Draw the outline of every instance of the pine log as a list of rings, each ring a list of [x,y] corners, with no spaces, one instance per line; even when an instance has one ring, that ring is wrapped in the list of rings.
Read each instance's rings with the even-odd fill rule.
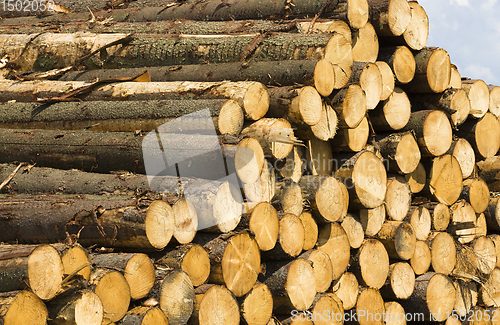
[[[421,192],[424,188],[426,184],[426,181],[427,177],[425,169],[422,163],[420,162],[414,171],[408,174],[405,174],[405,178],[408,183],[413,194]]]
[[[404,308],[397,302],[396,301],[392,301],[390,302],[385,302],[384,306],[385,308],[386,320],[386,324],[397,325],[405,325],[406,323],[406,319],[405,315],[406,315]]]
[[[222,20],[226,21],[246,19],[283,18],[302,17],[316,14],[325,3],[318,1],[311,2],[305,1],[297,1],[293,6],[277,1],[268,2],[264,4],[258,1],[246,3],[235,2],[221,7],[219,2],[215,1],[210,1],[206,3],[199,3],[191,5],[187,4],[183,4],[166,8],[162,12],[158,14],[158,19],[163,20],[169,20],[182,18],[187,19],[210,21]],[[336,7],[338,1],[333,1],[324,8],[323,14],[332,13]]]
[[[335,85],[335,73],[333,65],[329,61],[325,59],[320,59],[317,63],[314,70],[314,85],[319,94],[323,96],[329,96],[333,90]]]
[[[416,70],[416,65],[415,58],[412,52],[405,46],[398,46],[396,47],[384,47],[380,48],[379,54],[377,60],[386,62],[391,68],[393,72],[396,79],[396,83],[400,85],[402,84],[406,84],[413,80]]]
[[[376,61],[375,63],[379,69],[382,76],[382,94],[380,100],[383,101],[389,98],[389,96],[393,93],[395,85],[395,77],[390,66],[385,62],[383,61]]]
[[[103,268],[96,268],[91,275],[89,282],[89,289],[95,293],[98,296],[102,303],[104,314],[104,319],[107,319],[113,322],[117,321],[124,317],[129,307],[131,297],[130,294],[130,288],[127,281],[121,272]]]
[[[490,101],[490,97],[489,95],[490,91],[487,85],[484,81],[479,79],[480,80],[462,80],[462,89],[464,89],[469,99],[471,108],[470,115],[475,118],[482,118],[488,111]]]
[[[436,272],[448,275],[452,272],[455,267],[457,259],[456,252],[456,246],[453,237],[449,233],[445,232],[433,232],[429,237],[427,241],[430,248],[431,254],[431,262],[433,270]]]
[[[388,218],[395,221],[400,221],[404,219],[408,213],[410,209],[411,203],[411,191],[410,187],[403,176],[399,176],[388,178],[387,183],[387,189],[385,199],[385,205]],[[416,226],[412,224],[416,233],[417,239],[419,239],[419,231],[414,227]]]
[[[425,241],[429,235],[431,230],[432,221],[431,216],[429,211],[426,207],[422,206],[412,206],[409,210],[407,215],[405,216],[404,220],[409,223],[413,228],[417,240]]]
[[[462,138],[453,141],[447,153],[452,155],[456,158],[459,163],[462,173],[462,177],[465,179],[471,176],[474,170],[475,166],[475,160],[476,162],[474,150],[468,141]]]
[[[317,295],[307,316],[312,319],[314,323],[325,322],[325,321],[334,324],[342,323],[344,313],[344,309],[340,300],[335,294],[331,293],[323,293]]]
[[[63,265],[63,273],[67,275],[73,274],[75,271],[77,275],[81,275],[84,279],[88,281],[90,277],[92,264],[91,257],[87,249],[86,249],[76,242],[74,245],[68,246],[63,249],[61,253],[61,257]]]
[[[303,157],[303,152],[300,147],[294,146],[293,150],[281,161],[277,161],[275,166],[277,170],[285,180],[290,180],[296,183],[299,182],[303,172],[306,166]],[[336,117],[335,112],[332,114]]]
[[[384,205],[371,209],[363,209],[359,210],[359,214],[361,223],[364,231],[367,236],[375,236],[379,232],[383,225],[386,219],[386,210]]]
[[[27,256],[2,260],[0,262],[0,292],[6,292],[28,288],[42,300],[48,300],[54,297],[61,289],[63,278],[63,266],[60,254],[55,248],[49,245],[40,245]]]
[[[250,184],[257,182],[260,178],[265,161],[263,149],[258,140],[250,137],[242,139],[238,144],[236,148],[235,161],[236,172],[239,178],[243,183]]]
[[[355,155],[340,167],[335,173],[335,177],[339,178],[346,186],[349,190],[350,206],[356,205],[368,208],[375,208],[383,203],[386,191],[387,181],[387,174],[384,166],[380,158],[370,151],[365,150]]]
[[[476,224],[476,228],[475,230],[476,236],[486,236],[488,232],[486,218],[484,213],[479,213],[481,214],[477,214]]]
[[[149,132],[164,124],[172,121],[181,115],[193,113],[203,108],[209,109],[212,118],[195,117],[183,117],[190,122],[189,129],[205,132],[215,126],[215,130],[221,134],[238,135],[243,127],[244,114],[242,108],[233,100],[218,99],[210,100],[200,99],[202,100],[166,100],[134,101],[102,101],[80,102],[61,102],[52,104],[49,109],[45,109],[36,103],[27,103],[19,102],[2,104],[0,127],[4,128],[25,129],[45,129],[74,130],[85,129],[93,131],[132,132],[140,130]],[[134,106],[135,110],[130,110],[130,106]]]
[[[252,137],[258,140],[262,147],[265,154],[270,154],[278,159],[282,159],[288,156],[288,154],[293,150],[293,145],[300,142],[295,137],[290,122],[284,119],[268,118],[262,118],[242,130],[241,134],[243,135]]]
[[[288,118],[293,124],[299,124],[314,125],[318,123],[321,115],[321,110],[323,106],[321,96],[315,88],[311,86],[306,86],[301,88],[289,87],[284,87],[272,88],[269,90],[270,98],[270,108],[267,115],[269,117],[279,117]]]
[[[462,89],[462,81],[460,73],[456,65],[452,64],[451,69],[451,77],[449,87],[450,88]]]
[[[153,286],[155,281],[155,277],[154,266],[149,257],[145,254],[140,253],[134,254],[127,254],[116,253],[112,254],[92,254],[92,262],[95,263],[97,267],[117,270],[124,274],[124,276],[130,288],[130,297],[135,300],[146,297]]]
[[[349,195],[348,195],[344,185],[337,179],[331,176],[319,175],[315,176],[307,175],[302,177],[299,183],[303,196],[306,200],[310,202],[311,208],[315,210],[324,221],[329,222],[335,222],[342,218],[347,212],[349,201]]]
[[[410,22],[405,31],[403,35],[405,42],[411,49],[416,50],[420,50],[424,48],[427,42],[428,35],[429,31],[429,26],[428,17],[426,13],[424,8],[416,1],[409,1],[410,8],[411,12],[411,18]]]
[[[315,278],[316,288],[317,293],[322,293],[327,291],[330,287],[332,282],[333,272],[333,268],[332,263],[328,254],[323,251],[316,249],[312,249],[303,253],[297,258],[302,258],[308,260],[311,264]]]
[[[330,39],[330,35],[318,35],[314,38],[301,34],[272,33],[264,35],[258,33],[226,35],[192,35],[178,34],[164,35],[146,34],[136,37],[125,34],[108,34],[104,37],[99,34],[69,34],[45,33],[32,41],[20,60],[16,62],[22,70],[28,70],[45,71],[74,65],[89,55],[95,50],[114,41],[127,44],[110,47],[107,51],[107,55],[101,58],[91,57],[81,62],[91,69],[108,68],[129,68],[186,64],[202,64],[207,61],[211,63],[238,62],[248,59],[260,61],[268,61],[321,59],[323,49]],[[15,58],[24,49],[25,45],[33,36],[22,34],[0,35],[1,42],[8,40],[9,47],[0,47],[8,55]],[[50,47],[40,46],[49,43]],[[76,42],[79,46],[75,47]]]
[[[266,87],[259,82],[249,81],[232,82],[228,81],[212,82],[199,82],[180,81],[176,82],[127,82],[107,84],[91,91],[83,98],[88,101],[115,100],[159,100],[192,99],[233,99],[243,108],[247,119],[258,120],[266,114],[269,107],[269,95]],[[33,101],[43,101],[48,98],[59,96],[71,90],[75,90],[87,86],[86,82],[76,81],[61,82],[57,81],[28,81],[16,84],[10,81],[1,81],[0,86],[2,93],[1,101],[15,100],[20,102]],[[187,113],[194,112],[193,105],[189,105]],[[211,103],[212,110],[217,110]]]
[[[243,63],[239,62],[224,63],[202,64],[149,67],[147,69],[153,82],[178,81],[208,82],[229,80],[234,81],[257,81],[267,86],[291,86],[296,83],[307,84],[311,83],[318,60],[294,60],[292,61],[252,61]],[[130,69],[112,69],[77,71],[67,72],[57,80],[64,81],[91,81],[97,78],[100,80],[118,76],[129,77],[137,75],[142,72],[145,68],[134,68]],[[237,22],[239,26],[243,22]],[[247,22],[248,25],[254,22]]]
[[[12,324],[25,324],[42,325],[47,324],[48,316],[48,311],[43,301],[34,293],[27,291],[10,291],[12,292],[0,294],[0,322],[5,325]]]
[[[463,319],[470,313],[471,309],[475,304],[473,301],[471,290],[469,283],[472,285],[472,282],[467,282],[461,279],[456,279],[454,283],[456,291],[456,302],[454,308],[454,312],[455,312],[454,316],[457,316]],[[474,325],[476,323],[470,322]]]
[[[342,228],[344,229],[348,237],[350,246],[355,249],[359,248],[362,244],[364,239],[364,232],[362,223],[359,217],[351,214],[347,214],[343,219],[341,223]]]
[[[374,63],[377,59],[379,51],[379,43],[375,28],[371,23],[367,22],[364,26],[354,30],[352,33],[352,53],[354,62],[370,62]]]
[[[468,243],[474,240],[475,236],[476,224],[476,220],[477,218],[474,210],[470,204],[466,201],[462,199],[458,201],[450,207],[451,217],[451,223],[449,227],[449,231],[455,236],[458,237],[458,242],[463,243]]]
[[[269,202],[261,202],[255,206],[249,214],[248,219],[248,229],[255,235],[255,239],[261,251],[268,251],[274,248],[278,239],[279,233],[279,218],[276,210]],[[243,221],[247,219],[247,216],[243,216],[239,226],[247,226],[245,222]]]
[[[245,296],[241,298],[239,302],[241,315],[242,317],[248,325],[267,325],[272,316],[273,306],[273,302],[272,295],[268,287],[263,283],[256,283],[253,287]]]
[[[477,237],[471,244],[471,246],[475,256],[477,257],[477,263],[476,267],[479,272],[484,275],[488,275],[492,272],[495,267],[497,262],[497,258],[496,254],[495,245],[492,239],[488,237],[482,235]]]
[[[449,54],[444,49],[432,47],[425,47],[415,55],[416,68],[415,72],[415,76],[409,84],[405,86],[405,91],[415,93],[440,93],[447,89],[450,83],[451,75],[451,64]]]
[[[406,126],[411,117],[411,104],[406,93],[400,87],[395,87],[394,90],[386,100],[381,101],[375,109],[369,112],[370,121],[375,131],[387,131],[391,132],[394,130],[399,130]]]
[[[499,164],[499,160],[498,156],[494,156],[481,161],[477,162],[477,165],[479,169],[479,176],[485,181],[486,181],[491,191],[497,191],[498,183],[497,181],[500,179],[500,175],[497,175],[500,169],[498,168]]]
[[[101,325],[103,321],[104,313],[103,305],[99,297],[94,293],[90,291],[76,291],[62,294],[51,300],[47,305],[49,312],[49,317],[54,324],[65,325],[73,324],[74,325]]]
[[[380,325],[384,324],[384,320],[383,315],[385,311],[384,301],[378,290],[371,288],[366,288],[360,292],[357,300],[356,307],[357,320],[360,325]]]
[[[496,86],[488,85],[490,92],[489,112],[490,112],[496,116],[500,116],[500,87]]]
[[[465,200],[470,203],[476,214],[479,214],[485,211],[488,207],[490,194],[486,182],[480,178],[470,178],[465,180],[464,179],[462,192],[460,198]]]
[[[446,154],[442,156],[434,158],[429,175],[429,186],[430,192],[439,202],[447,205],[451,205],[457,201],[462,191],[462,186],[463,186],[461,170],[457,159],[453,156]]]
[[[271,202],[276,194],[276,175],[275,170],[271,163],[266,160],[263,167],[259,179],[255,183],[251,184],[244,184],[243,187],[248,202],[252,204],[257,204],[261,202]]]
[[[347,39],[339,33],[334,33],[324,48],[324,58],[329,61],[333,65],[335,74],[335,84],[334,88],[339,89],[343,88],[348,82],[350,78],[352,71],[353,61],[353,57],[351,39]]]
[[[454,128],[456,128],[465,122],[470,112],[471,108],[469,100],[466,93],[463,89],[448,88],[442,93],[437,94],[435,93],[421,94],[410,96],[413,110],[441,110],[450,114],[452,124]]]
[[[429,211],[432,211],[432,229],[436,231],[444,231],[447,229],[451,219],[450,211],[448,206],[442,203],[431,203],[426,205]]]
[[[304,241],[303,250],[306,251],[311,249],[315,247],[317,242],[318,236],[318,226],[311,213],[304,211],[299,215],[299,219],[301,220],[304,227]]]
[[[331,175],[333,171],[333,154],[331,144],[327,141],[323,141],[314,137],[306,141],[306,163],[309,168],[312,175]]]
[[[180,198],[172,207],[174,215],[174,220],[175,228],[174,226],[173,236],[179,244],[186,244],[191,242],[196,234],[198,227],[198,218],[196,210],[193,204],[188,200],[184,198]]]
[[[403,174],[408,174],[414,172],[420,161],[421,156],[419,147],[412,132],[405,132],[403,133],[398,133],[392,134],[377,141],[377,145],[383,157],[389,161],[389,171],[396,172]]]
[[[196,244],[187,244],[179,246],[175,249],[171,250],[165,254],[162,258],[158,259],[155,263],[174,269],[181,270],[187,273],[192,283],[195,287],[203,284],[208,279],[210,271],[210,261],[208,253],[204,248]]]
[[[169,324],[186,324],[193,312],[196,302],[195,290],[189,277],[188,274],[181,270],[157,268],[157,278],[159,278],[152,289],[149,296],[159,302],[158,307],[160,307],[164,314],[167,316]]]
[[[500,235],[496,234],[492,234],[487,236],[493,241],[495,247],[496,255],[496,266],[497,268],[500,264]]]
[[[369,129],[369,123],[367,117],[364,117],[361,121],[357,127],[350,129],[341,129],[334,138],[333,141],[331,141],[334,151],[359,152],[366,148],[370,130]]]
[[[298,256],[302,251],[304,244],[305,234],[304,227],[299,217],[290,213],[288,213],[281,216],[279,222],[279,230],[278,239],[274,248],[268,251],[262,253],[263,260],[283,260]]]
[[[363,27],[368,22],[369,14],[369,6],[368,1],[364,0],[346,0],[348,1],[339,0],[338,8],[340,7],[342,2],[346,2],[347,6],[347,21],[353,29],[359,29]]]
[[[332,281],[339,279],[346,270],[348,266],[350,257],[350,248],[348,236],[340,224],[335,222],[333,223],[328,223],[319,231],[317,248],[329,255],[331,261],[335,261],[332,263],[333,269],[332,276]]]
[[[337,114],[333,108],[324,101],[320,120],[318,123],[310,127],[311,132],[314,137],[324,141],[334,138],[337,132],[338,122],[339,124]],[[303,137],[304,138],[311,138],[311,134]]]
[[[500,269],[495,268],[492,272],[486,283],[481,287],[480,292],[480,299],[484,305],[489,306],[498,306],[500,302],[500,292],[499,288],[500,278]]]
[[[456,292],[453,281],[446,275],[438,273],[429,272],[416,278],[414,291],[411,297],[407,300],[401,302],[402,305],[407,313],[414,313],[416,318],[418,315],[420,321],[445,321],[450,314],[451,314],[456,302]]]
[[[500,123],[497,117],[488,112],[478,121],[474,120],[468,120],[463,124],[461,126],[457,134],[459,136],[466,139],[472,146],[477,156],[487,158],[495,156],[500,147],[500,130],[499,125]]]
[[[415,285],[415,274],[411,266],[406,262],[398,262],[390,265],[386,284],[381,289],[381,295],[385,298],[391,300],[401,299],[403,300],[409,298],[413,292]]]
[[[149,307],[144,306],[140,307],[136,307],[128,311],[124,317],[118,324],[123,325],[144,325],[153,324],[164,325],[168,325],[168,319],[161,309],[156,307]]]
[[[358,282],[355,275],[349,272],[345,272],[338,280],[334,282],[332,288],[332,292],[338,296],[341,300],[343,305],[344,310],[348,310],[354,307],[356,304],[359,292],[359,287]]]
[[[357,82],[335,92],[331,96],[330,105],[337,114],[339,122],[339,127],[344,128],[355,128],[360,124],[366,113],[367,109],[367,100],[366,93]]]
[[[375,63],[355,62],[353,65],[352,73],[349,82],[352,83],[359,83],[360,87],[364,91],[366,98],[366,104],[367,110],[373,110],[379,104],[382,93],[382,88],[383,84],[382,80],[382,76],[378,67]]]
[[[421,275],[427,272],[431,264],[431,252],[429,247],[427,243],[423,241],[416,241],[415,247],[415,251],[413,255],[410,260],[410,264],[413,270],[416,275]]]
[[[383,244],[387,251],[387,253],[391,259],[404,260],[409,260],[413,255],[415,251],[416,240],[415,233],[412,226],[408,223],[399,221],[386,221],[383,225],[380,231],[376,234],[376,238]]]
[[[353,256],[350,266],[350,271],[354,273],[357,277],[359,282],[363,285],[371,288],[380,289],[386,281],[389,270],[389,257],[387,251],[382,243],[375,239],[366,239],[355,256]]]
[[[398,36],[404,33],[411,20],[411,10],[407,1],[395,0],[382,0],[378,1],[373,1],[369,2],[370,8],[370,14],[369,21],[375,26],[377,26],[377,33],[382,36]]]
[[[289,314],[291,310],[305,311],[311,306],[317,293],[313,268],[308,261],[302,258],[297,258],[282,267],[268,277],[264,282],[269,288],[273,296],[273,305],[274,313],[279,314]]]
[[[311,20],[303,21],[298,20],[297,25],[297,29],[303,33],[307,33],[311,27],[313,25],[311,33],[317,34],[334,33],[338,33],[344,36],[346,40],[351,41],[352,39],[352,35],[351,28],[349,23],[339,19],[317,19],[314,25]],[[342,2],[347,2],[347,0],[339,0]],[[358,12],[355,14],[359,14],[362,12]],[[362,2],[366,0],[361,0]],[[353,0],[358,1],[360,0]]]
[[[282,208],[284,213],[290,213],[298,216],[302,213],[303,207],[303,195],[301,186],[294,182],[288,182],[283,184],[283,188],[281,189],[280,202]]]
[[[442,155],[448,151],[452,142],[452,130],[451,125],[446,114],[441,111],[435,110],[425,110],[411,113],[409,121],[403,129],[405,131],[409,131],[413,130],[416,136],[417,141],[421,150],[422,155],[427,155],[438,156]]]
[[[182,177],[204,177],[211,179],[227,177],[224,156],[229,167],[229,173],[233,172],[231,147],[224,144],[234,144],[239,138],[201,134],[150,133],[146,135],[137,135],[130,132],[96,132],[84,130],[74,131],[43,130],[35,129],[1,129],[0,136],[2,144],[0,151],[10,152],[0,161],[5,162],[27,161],[36,162],[37,166],[67,169],[80,169],[86,171],[100,172],[121,171],[125,170],[155,176],[170,175],[174,176],[178,175],[174,164],[190,159],[190,164],[180,164],[180,172]],[[162,159],[163,154],[175,156],[166,162]],[[159,145],[157,134],[160,138],[164,151]],[[209,174],[206,170],[208,164],[212,167]]]

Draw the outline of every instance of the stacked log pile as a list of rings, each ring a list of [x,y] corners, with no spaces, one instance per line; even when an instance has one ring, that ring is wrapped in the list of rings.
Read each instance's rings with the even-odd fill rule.
[[[0,15],[0,181],[0,290],[0,324],[278,324],[398,324],[431,322],[449,324],[494,324],[500,320],[500,204],[496,192],[500,186],[500,89],[481,80],[462,78],[445,49],[426,46],[429,23],[424,9],[415,1],[400,0],[258,1],[156,1],[58,1],[41,10],[4,10]]]

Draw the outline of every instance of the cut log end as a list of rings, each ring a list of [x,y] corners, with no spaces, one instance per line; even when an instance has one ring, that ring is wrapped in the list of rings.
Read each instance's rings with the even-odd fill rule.
[[[424,167],[422,163],[419,163],[414,171],[410,173],[405,175],[405,178],[408,183],[413,194],[418,193],[424,189],[426,182],[426,172]]]
[[[292,262],[289,269],[285,287],[285,289],[292,304],[297,310],[302,311],[307,310],[312,304],[316,295],[316,286],[313,268],[307,260],[299,258]]]
[[[244,118],[244,113],[242,108],[235,100],[229,100],[223,104],[219,113],[218,122],[217,120],[219,132],[222,134],[235,135],[233,136],[239,135],[243,128]]]
[[[220,324],[237,325],[240,321],[240,316],[238,304],[235,298],[229,290],[222,286],[217,285],[212,287],[204,294],[200,304],[199,313],[199,324]]]
[[[97,294],[102,302],[104,310],[104,319],[107,319],[113,322],[117,321],[124,317],[128,309],[131,297],[130,294],[130,288],[126,280],[122,274],[116,271],[112,271],[101,269],[99,269],[91,275],[90,282],[96,284],[94,292]]]
[[[236,172],[241,181],[246,184],[251,184],[256,182],[259,180],[265,160],[264,156],[264,152],[260,143],[255,139],[250,137],[241,140],[237,146],[235,156],[235,166]]]
[[[375,63],[378,67],[381,73],[382,77],[382,92],[380,100],[383,101],[389,98],[389,96],[393,93],[395,85],[395,77],[393,72],[391,68],[386,62],[382,61],[376,61]]]
[[[354,62],[376,62],[379,50],[379,44],[378,37],[376,33],[375,29],[371,23],[367,22],[364,26],[352,32],[352,53]]]
[[[487,158],[495,156],[498,151],[500,147],[500,123],[497,117],[490,113],[486,113],[482,119],[476,124],[474,137],[476,146],[478,152],[482,157]]]
[[[449,54],[445,50],[441,49],[436,49],[432,54],[429,59],[426,72],[428,84],[432,91],[436,93],[440,93],[447,89],[450,83],[451,75],[451,64]]]
[[[253,120],[257,120],[263,117],[267,113],[269,106],[270,98],[266,86],[258,82],[254,82],[247,89],[243,99],[243,106],[248,117]]]
[[[21,291],[13,297],[0,298],[0,304],[2,307],[2,320],[3,324],[46,324],[48,319],[48,311],[43,301],[38,296],[31,292],[25,291]]]
[[[268,323],[272,316],[273,306],[272,294],[266,284],[261,283],[257,283],[252,289],[245,297],[243,301],[240,306],[242,316],[246,323],[250,325],[268,324]]]
[[[314,83],[315,87],[320,95],[325,96],[329,96],[333,90],[335,85],[335,74],[333,65],[327,60],[323,59],[317,62],[315,67],[314,74]]]
[[[362,278],[366,285],[372,288],[380,289],[384,284],[387,278],[389,270],[389,257],[384,246],[380,241],[373,239],[367,239],[359,249],[359,262]]]
[[[421,275],[427,272],[431,264],[431,251],[427,243],[423,241],[417,241],[415,247],[415,251],[413,255],[410,260],[410,263],[416,275]]]
[[[416,69],[416,65],[415,58],[411,51],[405,46],[399,46],[394,53],[393,60],[393,68],[394,74],[398,82],[402,84],[406,84],[413,80],[415,73]]]
[[[383,315],[385,311],[384,301],[378,290],[370,288],[364,290],[359,294],[356,306],[356,312],[358,316],[358,321],[360,325],[380,325],[384,324],[384,318],[380,316],[381,317],[373,317],[370,315]]]
[[[145,224],[147,238],[152,246],[157,249],[163,249],[170,241],[175,228],[175,218],[174,213],[170,205],[164,201],[158,200],[151,203],[147,210]]]
[[[261,202],[255,207],[251,213],[249,224],[249,230],[255,234],[255,240],[256,240],[260,250],[264,251],[268,251],[274,248],[278,238],[279,230],[279,221],[276,209],[268,202]]]
[[[175,224],[175,228],[173,234],[174,238],[181,244],[186,244],[191,242],[195,236],[198,228],[198,219],[196,210],[193,204],[189,201],[184,198],[180,198],[173,206],[172,209],[174,213]]]
[[[404,39],[410,48],[414,50],[420,50],[425,47],[428,38],[429,28],[429,24],[428,17],[423,7],[415,1],[410,1],[409,3],[411,11],[411,19],[409,24],[407,28],[403,34]]]
[[[29,255],[28,262],[28,277],[29,285],[35,294],[43,300],[47,300],[53,298],[61,288],[63,276],[64,268],[60,254],[55,248],[49,245],[40,245]]]

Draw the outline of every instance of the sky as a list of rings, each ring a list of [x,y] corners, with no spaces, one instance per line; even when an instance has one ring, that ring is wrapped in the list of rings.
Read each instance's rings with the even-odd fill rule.
[[[462,77],[468,77],[474,79],[482,79],[488,84],[500,85],[500,0],[418,0],[419,4],[425,9],[429,19],[429,35],[427,46],[436,46],[444,49],[449,53],[452,63],[456,65]]]

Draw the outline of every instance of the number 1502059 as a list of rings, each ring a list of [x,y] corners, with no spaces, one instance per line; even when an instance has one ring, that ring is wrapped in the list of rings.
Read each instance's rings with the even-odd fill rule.
[[[19,12],[46,11],[54,11],[53,6],[55,5],[54,0],[2,0],[2,5],[3,11],[13,12],[15,11]]]

